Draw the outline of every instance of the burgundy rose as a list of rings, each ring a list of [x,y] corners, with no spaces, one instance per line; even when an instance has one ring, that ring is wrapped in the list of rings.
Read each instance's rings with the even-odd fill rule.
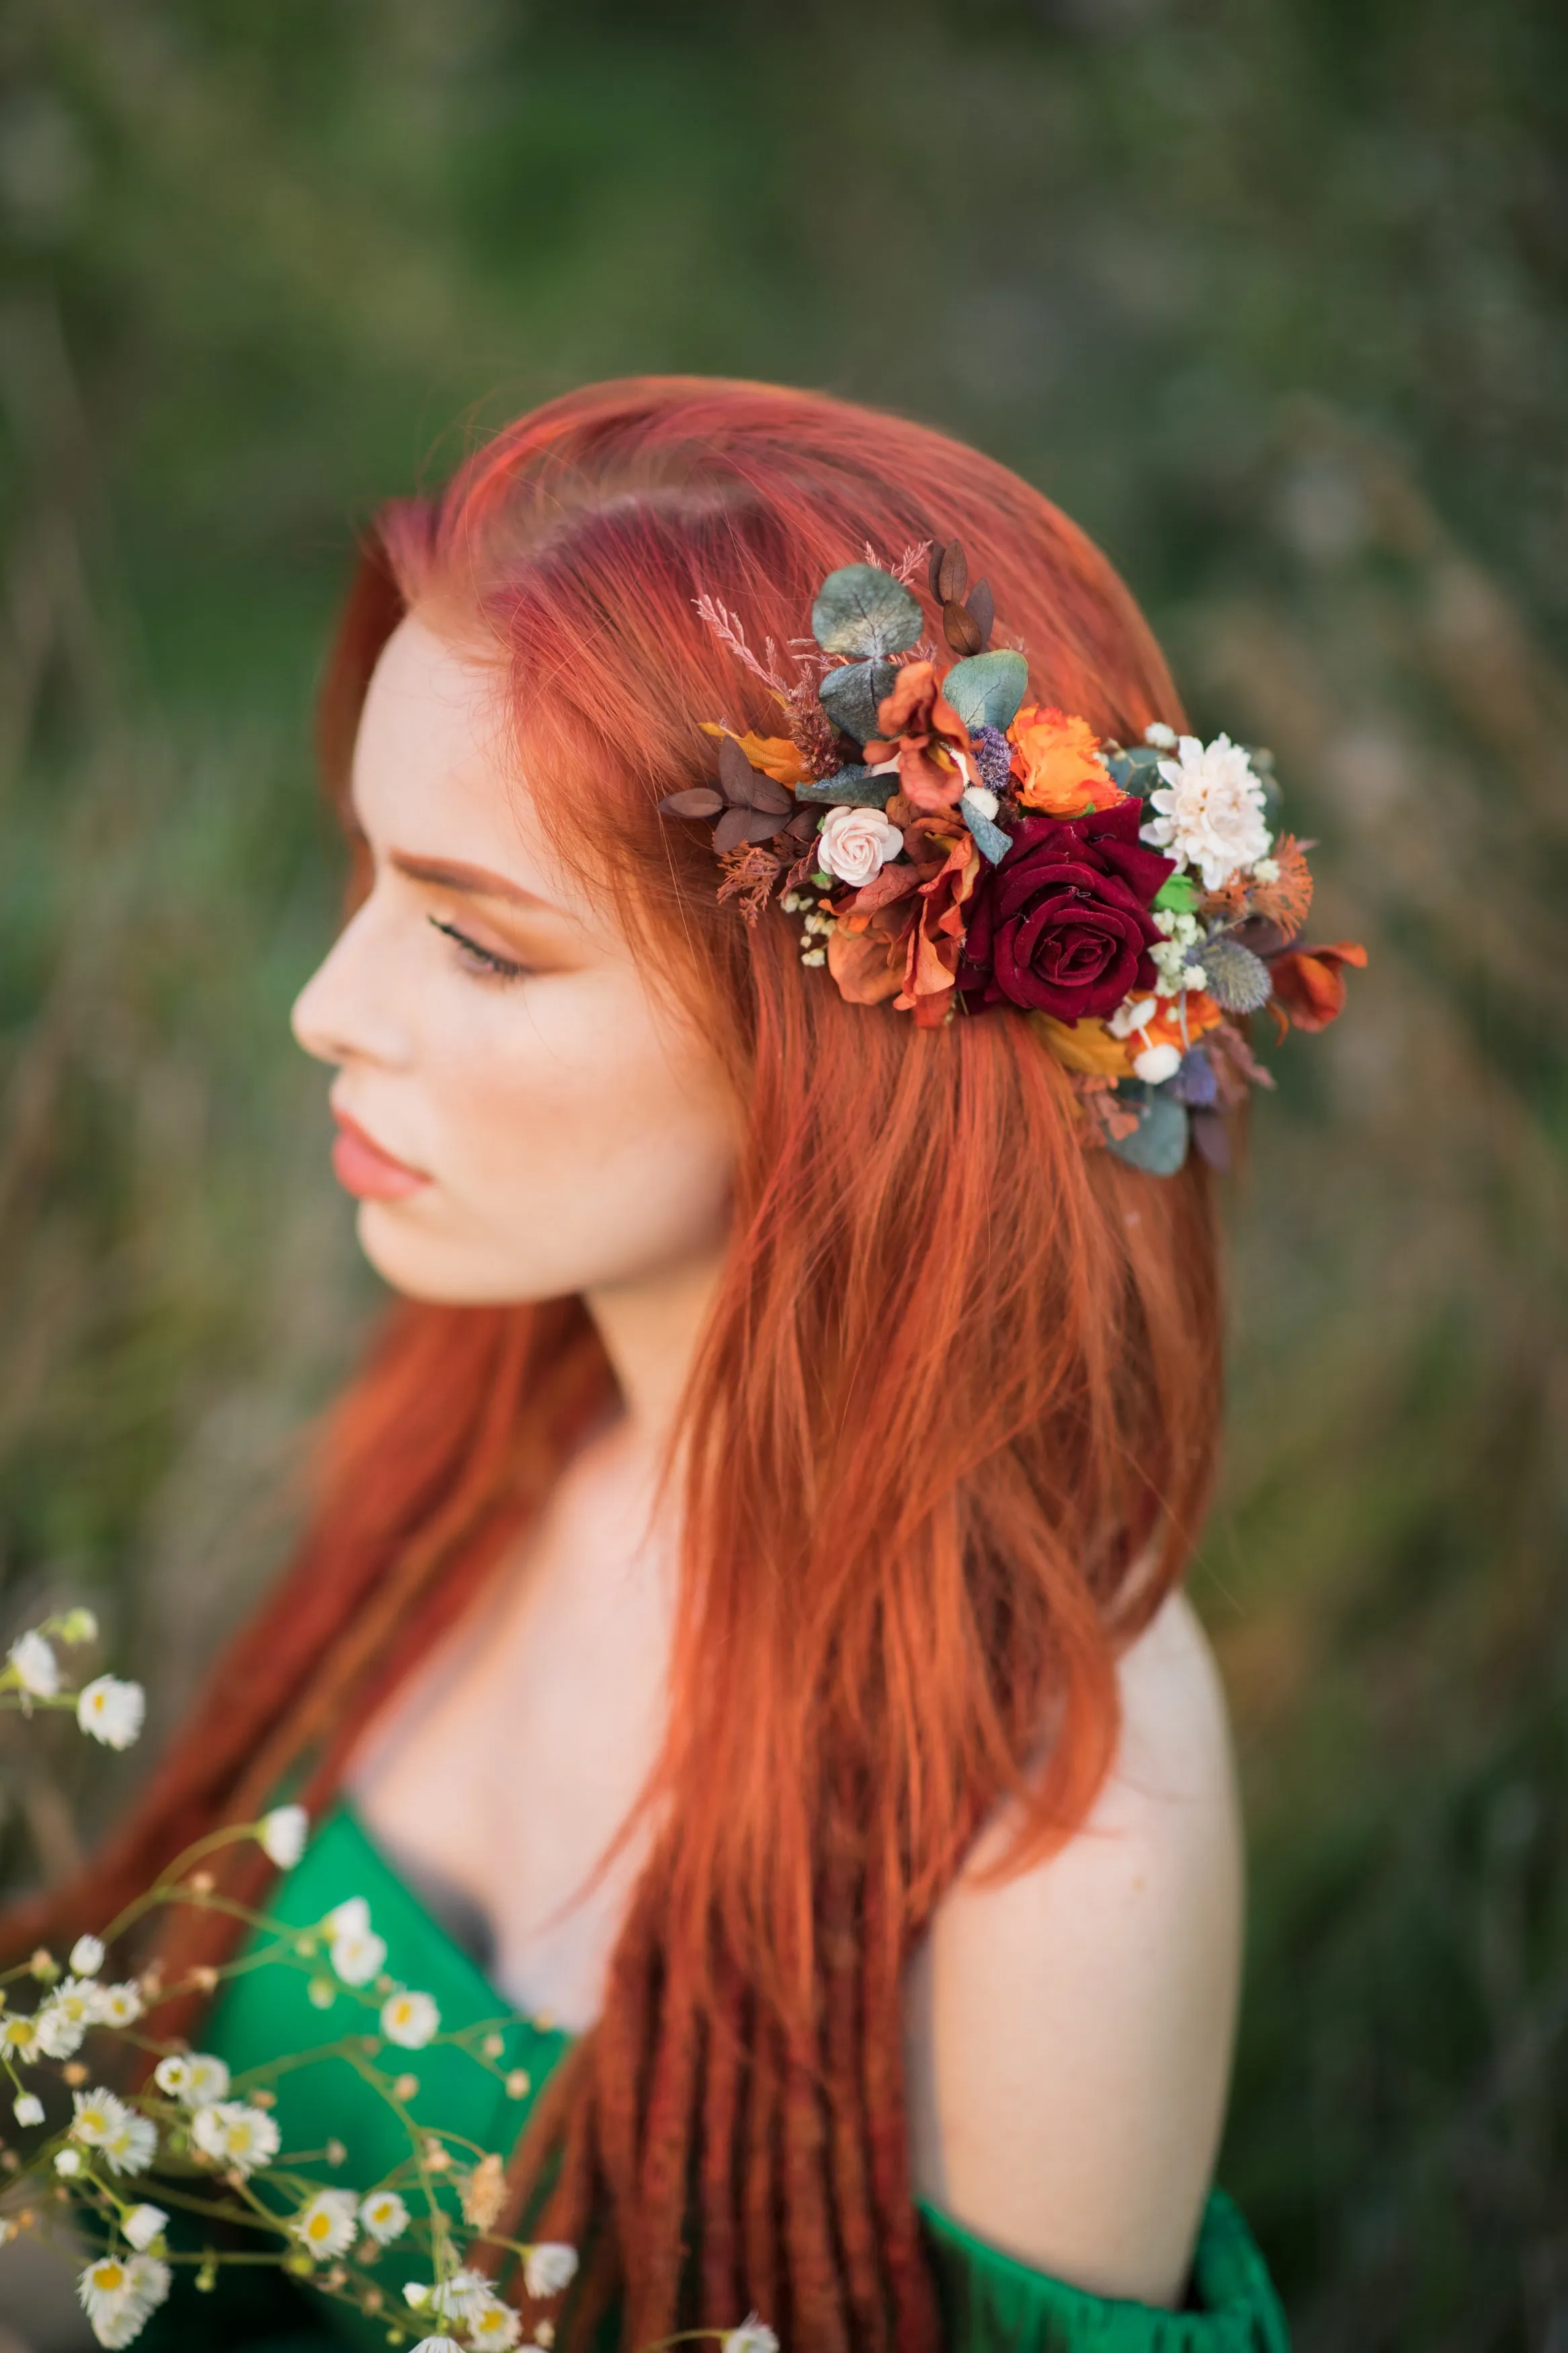
[[[1110,1014],[1131,990],[1151,988],[1156,974],[1147,951],[1161,935],[1147,909],[1175,864],[1138,841],[1143,804],[1131,797],[1112,807],[1070,819],[1026,815],[1012,830],[1013,847],[997,866],[984,870],[970,907],[960,989],[978,994],[983,1006],[1005,1002],[1068,1021]]]

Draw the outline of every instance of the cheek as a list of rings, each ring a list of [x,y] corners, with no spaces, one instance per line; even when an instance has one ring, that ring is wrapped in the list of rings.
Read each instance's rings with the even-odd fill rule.
[[[466,1298],[545,1297],[625,1282],[721,1246],[727,1229],[735,1122],[727,1087],[706,1049],[655,1013],[635,975],[615,966],[521,984],[516,990],[489,992],[444,1037],[430,1037],[429,1092],[437,1187],[413,1205],[433,1240],[446,1242],[450,1281]]]

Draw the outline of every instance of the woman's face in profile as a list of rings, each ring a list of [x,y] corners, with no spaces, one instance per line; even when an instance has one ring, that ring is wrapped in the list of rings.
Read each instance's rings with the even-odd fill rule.
[[[292,1026],[305,1050],[338,1067],[331,1099],[340,1130],[332,1158],[342,1182],[360,1199],[359,1233],[368,1257],[392,1286],[418,1298],[458,1303],[521,1302],[613,1289],[713,1257],[726,1234],[736,1125],[734,1100],[710,1050],[650,987],[619,926],[550,858],[526,796],[506,766],[503,720],[491,677],[411,616],[387,642],[367,695],[353,761],[353,808],[374,860],[374,887],[297,1001]]]

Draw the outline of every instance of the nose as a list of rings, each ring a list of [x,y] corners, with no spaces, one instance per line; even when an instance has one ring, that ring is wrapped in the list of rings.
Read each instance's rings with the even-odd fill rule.
[[[294,1001],[290,1025],[297,1042],[310,1055],[338,1067],[367,1062],[390,1069],[407,1069],[414,1056],[411,1029],[397,1010],[397,993],[387,967],[387,944],[380,935],[374,894],[358,910]]]

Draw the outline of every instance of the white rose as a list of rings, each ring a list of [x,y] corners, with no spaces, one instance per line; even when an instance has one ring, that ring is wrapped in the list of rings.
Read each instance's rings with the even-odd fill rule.
[[[817,836],[816,849],[821,866],[838,880],[858,888],[868,882],[885,863],[901,853],[904,837],[879,808],[845,807],[833,808]]]

